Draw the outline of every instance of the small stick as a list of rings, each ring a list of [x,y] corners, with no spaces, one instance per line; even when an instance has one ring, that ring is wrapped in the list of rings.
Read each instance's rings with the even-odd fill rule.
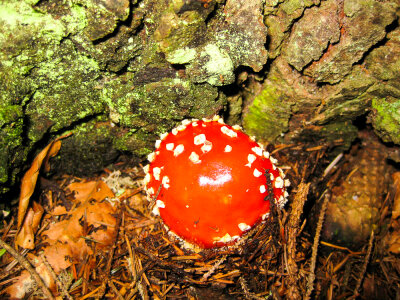
[[[288,282],[289,298],[292,299],[301,299],[301,295],[300,290],[298,284],[298,267],[296,261],[297,238],[300,226],[300,220],[304,205],[307,199],[307,196],[309,191],[310,183],[306,184],[302,181],[298,187],[298,191],[295,196],[293,201],[292,210],[287,226],[287,247],[284,248],[287,249],[287,270],[289,274]]]
[[[333,169],[343,156],[343,153],[340,153],[326,168],[324,171],[323,176],[323,178],[327,176],[329,172]]]
[[[203,282],[207,280],[209,276],[213,274],[218,267],[226,260],[227,256],[228,255],[224,255],[220,260],[215,263],[209,271],[202,276],[201,281]]]
[[[265,298],[259,297],[253,293],[250,292],[247,286],[247,284],[244,278],[242,276],[239,278],[239,282],[244,292],[246,299],[250,299],[261,300]]]
[[[0,246],[2,247],[14,257],[31,275],[34,279],[35,281],[42,290],[45,296],[49,299],[55,299],[50,291],[39,275],[28,260],[24,257],[22,256],[15,250],[1,239],[0,240]]]
[[[56,283],[62,294],[64,298],[65,297],[70,300],[74,300],[73,299],[71,296],[63,283],[61,283],[53,269],[47,260],[43,252],[39,254],[47,270],[50,274],[52,278]]]
[[[308,278],[307,288],[306,295],[304,299],[310,299],[311,295],[312,292],[314,288],[315,272],[316,262],[319,242],[320,238],[320,234],[322,229],[323,222],[325,217],[325,213],[331,194],[326,191],[328,190],[325,190],[321,197],[324,196],[324,200],[321,208],[320,215],[318,220],[317,227],[314,239],[312,250],[312,255],[310,267],[310,272]]]
[[[367,253],[367,254],[365,258],[361,273],[357,282],[356,288],[354,289],[353,296],[354,299],[359,296],[359,291],[367,269],[367,267],[369,263],[370,258],[373,246],[374,236],[374,231],[371,231]]]

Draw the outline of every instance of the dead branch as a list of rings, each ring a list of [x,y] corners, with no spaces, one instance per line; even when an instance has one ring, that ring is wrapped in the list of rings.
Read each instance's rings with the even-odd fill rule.
[[[371,231],[371,233],[370,237],[367,251],[367,255],[365,257],[363,266],[360,274],[358,277],[356,288],[354,289],[353,296],[354,299],[359,296],[359,291],[361,287],[361,285],[365,276],[366,271],[369,263],[372,250],[373,246],[374,236],[374,231]]]
[[[296,247],[297,243],[296,240],[299,233],[300,225],[300,218],[303,211],[304,204],[307,198],[310,186],[310,182],[306,184],[302,182],[298,187],[298,191],[295,196],[293,201],[292,210],[288,223],[288,229],[287,258],[288,256],[287,262],[289,277],[288,276],[289,295],[290,299],[301,299],[301,295],[297,284],[298,280],[298,267],[296,261]]]
[[[307,288],[305,299],[310,299],[312,292],[314,288],[315,272],[316,263],[318,248],[320,238],[320,234],[322,229],[323,222],[325,217],[325,213],[329,200],[331,197],[331,193],[326,190],[325,191],[321,197],[324,196],[324,200],[320,211],[320,215],[318,220],[317,227],[314,239],[312,250],[312,255],[310,267],[310,272],[308,277]]]
[[[14,257],[31,275],[37,284],[42,290],[45,296],[49,299],[55,299],[50,291],[42,279],[36,271],[31,264],[26,258],[22,256],[15,250],[1,239],[0,240],[0,246],[2,247]]]

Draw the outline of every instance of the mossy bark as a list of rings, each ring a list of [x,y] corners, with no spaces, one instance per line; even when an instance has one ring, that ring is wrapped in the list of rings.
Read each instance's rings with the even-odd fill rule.
[[[319,1],[206,0],[171,0],[167,1],[147,0],[63,0],[49,1],[27,0],[23,1],[1,0],[0,5],[0,146],[0,193],[4,193],[17,182],[29,159],[42,146],[56,136],[70,131],[75,134],[65,140],[56,164],[57,170],[81,174],[95,172],[114,160],[120,152],[128,152],[140,159],[153,150],[153,144],[158,135],[170,129],[182,119],[206,117],[223,112],[229,122],[242,122],[248,133],[269,142],[304,142],[316,144],[341,138],[346,146],[354,139],[356,130],[351,122],[365,114],[383,140],[399,144],[399,75],[400,48],[398,18],[399,5],[395,0],[382,2],[373,0]]]

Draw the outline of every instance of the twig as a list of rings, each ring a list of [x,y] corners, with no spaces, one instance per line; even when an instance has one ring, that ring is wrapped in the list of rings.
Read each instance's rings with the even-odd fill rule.
[[[327,177],[325,176],[328,175],[328,174],[335,166],[340,160],[343,156],[343,153],[340,153],[326,168],[324,171],[323,176],[323,177]]]
[[[265,299],[260,297],[259,297],[253,293],[250,292],[247,286],[247,284],[244,278],[242,277],[240,277],[239,280],[239,282],[244,292],[246,299],[253,299],[260,300]]]
[[[325,213],[331,194],[325,190],[321,197],[324,196],[324,200],[320,211],[320,215],[318,220],[317,227],[314,239],[312,250],[312,255],[310,267],[310,272],[308,278],[307,288],[306,295],[304,299],[310,299],[311,294],[314,288],[315,272],[316,262],[319,242],[320,238],[320,234],[322,229],[323,222],[325,217]]]
[[[124,299],[123,297],[116,287],[112,281],[109,281],[108,284],[116,295],[118,296],[116,297],[120,300],[123,300]]]
[[[358,278],[356,288],[354,289],[353,296],[354,299],[359,296],[359,291],[361,287],[361,285],[365,276],[366,271],[369,263],[372,250],[373,246],[374,236],[374,231],[371,231],[370,240],[369,238],[369,243],[367,251],[367,255],[365,257],[364,263],[360,274]]]
[[[31,275],[37,284],[42,290],[45,296],[49,299],[55,299],[50,291],[46,285],[28,260],[22,256],[15,250],[1,239],[0,240],[0,246],[2,247],[14,257]]]
[[[73,299],[71,296],[63,283],[61,283],[53,269],[47,260],[43,252],[39,254],[47,270],[50,274],[52,278],[56,283],[61,292],[62,296],[65,297],[70,300],[74,300]]]
[[[106,286],[106,284],[110,282],[110,276],[112,263],[116,247],[117,247],[118,238],[120,227],[124,214],[124,207],[123,205],[120,211],[119,217],[116,220],[117,222],[115,226],[116,227],[113,233],[113,238],[112,236],[113,243],[112,247],[109,252],[106,268],[106,269],[103,275],[105,277],[98,294],[97,296],[99,299],[103,297],[105,292]]]
[[[227,256],[228,255],[224,255],[220,260],[215,263],[209,271],[202,276],[201,281],[203,282],[207,280],[209,276],[211,276],[220,265],[226,260]]]
[[[289,288],[289,299],[302,299],[297,282],[298,282],[297,274],[298,276],[298,267],[296,263],[296,252],[297,238],[300,226],[300,219],[307,196],[309,191],[310,183],[306,184],[302,182],[298,187],[298,191],[295,196],[293,201],[292,210],[288,223],[288,233],[287,254],[288,258],[287,263],[289,276],[288,280]]]

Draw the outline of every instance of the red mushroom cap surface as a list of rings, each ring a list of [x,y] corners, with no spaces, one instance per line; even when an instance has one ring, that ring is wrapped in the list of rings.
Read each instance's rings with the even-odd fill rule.
[[[270,209],[269,191],[273,191],[273,198],[280,208],[285,204],[287,196],[286,187],[290,182],[284,179],[283,171],[274,165],[275,160],[262,147],[246,134],[242,132],[239,126],[230,126],[223,123],[222,119],[216,117],[212,120],[201,120],[183,121],[181,125],[173,129],[170,133],[162,135],[161,139],[156,142],[156,151],[149,156],[150,165],[146,167],[145,185],[149,200],[156,200],[153,213],[160,216],[170,233],[177,235],[187,245],[193,245],[200,248],[211,248],[234,244],[247,231],[267,217]]]

